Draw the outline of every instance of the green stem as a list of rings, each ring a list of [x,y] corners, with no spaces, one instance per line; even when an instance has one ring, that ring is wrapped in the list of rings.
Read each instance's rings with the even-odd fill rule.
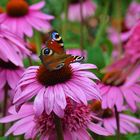
[[[119,22],[118,26],[119,40],[118,48],[119,54],[119,58],[120,58],[123,51],[122,48],[121,32],[122,28],[121,23],[121,17],[122,19],[121,15],[122,17],[121,12],[121,0],[117,0],[116,2],[118,3],[116,5],[117,13],[118,24]]]
[[[68,0],[64,0],[64,18],[62,26],[62,34],[64,39],[65,37],[67,28],[68,20],[67,21],[68,17],[68,9],[69,1]]]
[[[32,66],[33,64],[31,59],[29,55],[28,57],[29,65]]]
[[[117,127],[117,133],[116,140],[120,140],[120,124],[119,111],[118,113],[117,108],[118,107],[114,106],[115,111],[115,115]]]
[[[83,55],[84,51],[83,53],[84,47],[84,23],[83,10],[83,0],[80,0],[80,15],[81,19],[80,28],[80,47],[82,54],[83,56],[84,54]]]
[[[103,8],[103,13],[100,17],[100,23],[99,28],[97,32],[96,38],[95,38],[93,47],[98,47],[99,46],[101,41],[100,41],[103,36],[104,33],[107,25],[109,21],[109,17],[107,13],[109,8],[109,1],[106,1],[105,6],[104,10]]]
[[[57,140],[64,140],[62,126],[61,119],[57,116],[55,115],[54,117],[55,125],[57,136]]]
[[[42,45],[41,40],[41,36],[39,32],[37,31],[35,31],[34,39],[37,47],[37,51],[38,57],[40,55],[41,45]]]

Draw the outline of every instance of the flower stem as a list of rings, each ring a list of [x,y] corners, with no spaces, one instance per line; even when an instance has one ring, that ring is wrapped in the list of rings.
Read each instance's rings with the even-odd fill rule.
[[[55,115],[54,117],[55,125],[57,136],[57,140],[64,140],[62,126],[61,119],[57,116]]]
[[[84,23],[83,10],[83,0],[80,0],[80,16],[81,20],[80,29],[80,48],[83,56],[84,54],[83,55],[84,45]]]
[[[118,1],[114,1],[114,5],[115,9],[114,11],[116,12],[115,15],[115,17],[114,17],[117,23],[116,25],[118,26],[115,27],[118,33],[118,41],[119,41],[118,45],[117,49],[118,47],[118,54],[119,52],[118,58],[118,60],[121,56],[123,52],[122,43],[121,37],[122,23],[122,4],[121,0],[116,0]]]
[[[37,53],[39,57],[41,49],[41,45],[42,45],[40,32],[36,31],[35,30],[35,34],[34,37],[37,48]]]
[[[3,118],[5,116],[7,112],[7,108],[8,98],[8,90],[9,88],[7,84],[6,84],[4,88],[5,93],[4,91],[4,97],[3,110]],[[4,136],[5,130],[5,128],[6,124],[3,124],[2,127],[2,136]]]
[[[117,108],[118,107],[114,106],[115,110],[115,115],[117,127],[117,135],[116,140],[120,140],[120,124],[119,111],[118,113]]]
[[[68,0],[64,0],[64,20],[61,22],[63,22],[62,25],[62,32],[63,38],[65,38],[67,29],[68,21],[68,9],[69,1]]]
[[[30,56],[28,56],[29,65],[32,66],[33,64]]]

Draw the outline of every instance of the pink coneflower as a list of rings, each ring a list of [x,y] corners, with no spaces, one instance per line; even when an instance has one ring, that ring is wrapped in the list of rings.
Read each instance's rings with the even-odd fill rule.
[[[7,132],[5,135],[7,136],[12,133],[16,136],[16,135],[20,135],[24,134],[24,138],[27,139],[33,139],[38,137],[42,140],[51,140],[51,139],[55,140],[56,138],[56,134],[55,123],[54,119],[55,117],[53,113],[49,114],[51,115],[46,114],[46,112],[41,112],[43,113],[39,115],[41,116],[36,116],[34,111],[33,109],[33,105],[25,104],[27,105],[23,105],[18,113],[17,114],[13,107],[9,111],[10,115],[0,119],[1,124],[2,123],[6,123],[16,121],[13,125]],[[87,130],[88,129],[97,134],[107,136],[111,134],[102,127],[99,125],[92,122],[92,120],[95,116],[90,111],[89,107],[86,106],[82,104],[76,104],[70,101],[69,101],[65,109],[64,114],[64,118],[61,119],[63,134],[65,140],[71,140],[78,139],[76,140],[85,139],[90,139],[91,137]]]
[[[81,21],[80,5],[80,0],[70,0],[70,3],[68,9],[68,19],[72,21]],[[83,13],[83,17],[84,19],[88,18],[88,17],[93,15],[95,12],[96,8],[96,4],[92,2],[94,1],[90,0],[83,0],[82,5]]]
[[[133,111],[136,111],[137,107],[136,103],[140,102],[140,87],[139,83],[133,81],[133,80],[131,81],[135,75],[131,76],[127,75],[127,70],[125,74],[122,70],[116,70],[108,72],[107,72],[103,78],[101,83],[99,83],[101,94],[103,99],[102,103],[102,107],[103,109],[110,108],[114,108],[112,107],[116,106],[118,111],[121,111],[124,103],[124,98],[126,102]]]
[[[62,117],[63,115],[63,110],[65,109],[66,105],[66,97],[68,97],[72,98],[75,102],[87,104],[87,101],[93,99],[101,99],[98,88],[95,82],[90,79],[98,79],[94,74],[88,71],[84,71],[87,69],[95,69],[96,67],[95,65],[91,64],[86,64],[74,63],[76,64],[72,64],[69,66],[64,66],[62,69],[54,71],[48,71],[44,65],[38,66],[34,66],[30,67],[26,70],[18,84],[16,89],[16,93],[14,99],[14,103],[18,106],[35,96],[34,105],[37,115],[39,115],[45,110],[48,115],[53,111],[59,116]]]
[[[17,66],[10,62],[5,62],[1,60],[0,61],[0,100],[3,100],[3,97],[5,93],[5,87],[7,88],[6,90],[11,90],[15,88],[17,83],[21,77],[22,73],[23,75],[24,69],[21,67]],[[13,97],[13,95],[9,95],[12,97]]]
[[[101,106],[101,102],[97,101],[96,102],[94,101],[91,106],[91,107],[93,111],[93,112],[98,114],[97,116],[101,118],[102,118],[101,125],[112,134],[115,135],[116,133],[117,127],[116,120],[115,116],[114,109],[106,108],[108,109],[102,109]],[[124,134],[131,133],[138,133],[139,131],[139,129],[137,125],[140,125],[140,119],[138,119],[129,115],[127,115],[122,112],[120,114],[119,112],[119,117],[120,129],[120,133]]]
[[[22,36],[25,35],[29,36],[30,38],[33,34],[33,28],[40,31],[44,30],[48,30],[50,27],[50,23],[48,22],[54,18],[54,17],[43,13],[39,10],[44,7],[45,3],[46,2],[42,1],[36,4],[34,4],[30,6],[29,5],[25,0],[9,0],[6,7],[6,13],[1,14],[0,17],[0,23],[1,23],[9,27],[11,31],[18,34]]]
[[[125,20],[125,24],[129,30],[130,29],[140,20],[140,4],[138,2],[134,1],[133,0],[129,7],[127,11],[126,17]]]
[[[22,61],[22,59],[21,59],[23,55],[25,55],[29,54],[28,48],[27,50],[24,45],[25,45],[25,44],[22,39],[17,36],[9,31],[5,26],[0,25],[0,61],[9,62],[9,61],[18,66],[23,66]]]

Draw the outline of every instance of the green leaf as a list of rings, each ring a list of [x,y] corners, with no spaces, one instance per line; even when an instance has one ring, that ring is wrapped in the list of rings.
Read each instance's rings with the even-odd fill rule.
[[[88,53],[88,57],[87,61],[90,63],[92,63],[96,65],[97,65],[98,69],[102,69],[105,65],[105,60],[103,54],[103,53],[100,47],[92,47],[87,49]]]

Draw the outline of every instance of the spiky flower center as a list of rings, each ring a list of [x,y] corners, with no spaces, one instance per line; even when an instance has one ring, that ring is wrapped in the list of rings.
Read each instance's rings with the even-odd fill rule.
[[[70,4],[76,4],[80,3],[81,0],[70,0]],[[82,0],[82,2],[86,1],[87,0]]]
[[[106,73],[102,79],[102,82],[107,85],[118,86],[119,86],[123,85],[126,79],[126,74],[125,76],[121,70],[116,70]]]
[[[37,117],[35,117],[36,128],[37,128],[40,133],[40,134],[44,134],[46,131],[46,134],[49,130],[50,132],[50,129],[55,129],[54,119],[54,115],[53,114],[49,115],[48,115],[45,113],[44,112],[41,116]]]
[[[6,8],[7,14],[11,17],[20,17],[25,16],[28,12],[29,11],[29,7],[28,3],[24,0],[9,0],[9,2],[7,4]]]
[[[76,131],[81,128],[85,129],[85,127],[86,129],[88,124],[91,120],[91,116],[90,112],[89,107],[88,107],[84,105],[79,105],[68,102],[67,103],[67,107],[65,108],[65,112],[64,112],[65,114],[63,118],[61,118],[62,125],[63,131],[68,131],[73,132],[71,131]],[[48,115],[44,112],[41,116],[33,118],[35,119],[36,127],[40,133],[41,134],[47,134],[49,132],[56,132],[55,127],[55,116],[52,112],[50,115]]]
[[[44,65],[41,65],[38,70],[37,73],[37,79],[42,85],[47,86],[51,86],[57,84],[64,83],[71,79],[72,75],[72,71],[71,66],[65,66],[59,70],[50,71],[48,70],[47,69]]]
[[[0,61],[0,68],[8,69],[13,70],[19,69],[17,68],[19,67],[13,64],[13,63],[9,61],[10,62],[4,62],[1,58]]]
[[[71,131],[76,131],[80,128],[86,128],[88,123],[91,121],[91,116],[89,107],[88,107],[84,105],[79,105],[73,106],[72,104],[68,103],[67,108],[66,108],[64,117],[62,121],[63,122],[63,126],[64,130],[67,130],[73,132]]]

